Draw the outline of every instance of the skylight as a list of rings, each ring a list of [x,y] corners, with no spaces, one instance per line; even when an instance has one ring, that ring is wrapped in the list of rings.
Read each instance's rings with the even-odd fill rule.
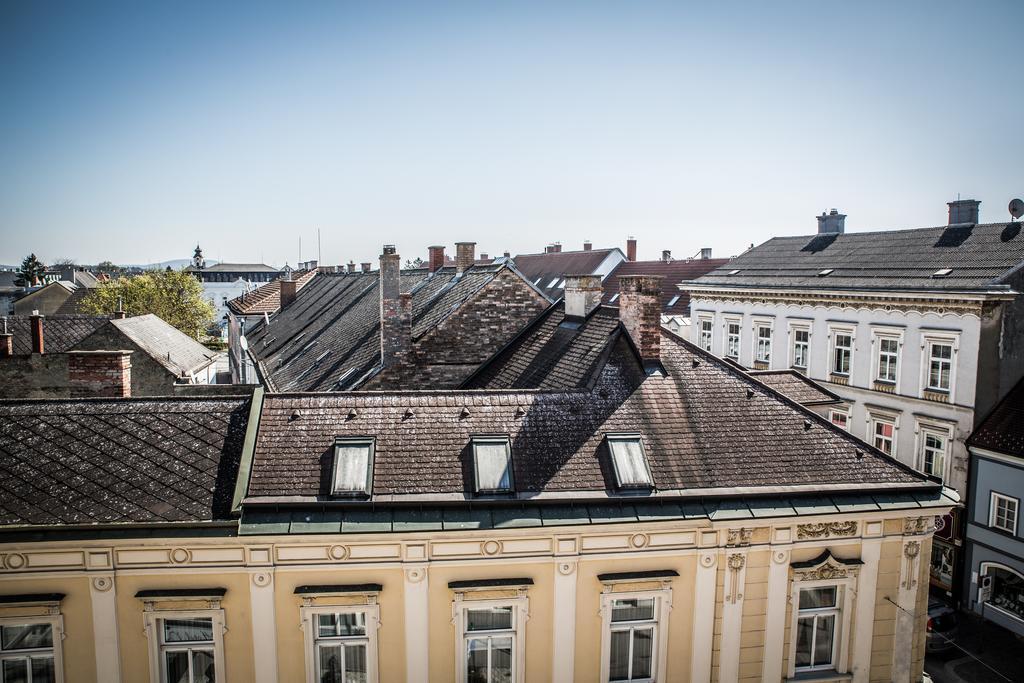
[[[617,292],[610,298],[609,303],[615,302],[618,298],[619,297],[619,293]]]
[[[336,495],[357,496],[370,496],[373,464],[374,444],[373,438],[347,438],[337,437],[335,443],[335,455],[332,493]]]
[[[830,275],[834,270],[835,269],[828,268],[830,269],[825,269],[819,272],[818,271],[818,276],[821,277]]]
[[[952,268],[942,268],[933,273],[931,277],[943,277],[948,275],[952,272]]]
[[[611,454],[614,471],[619,488],[651,488],[652,484],[651,474],[648,466],[641,436],[637,434],[607,435],[607,440]]]
[[[735,269],[728,272],[727,275],[735,275],[739,273],[740,271],[739,269]]]
[[[675,305],[678,301],[680,297],[680,295],[674,295],[670,300],[666,306],[671,307]]]
[[[476,437],[472,440],[475,480],[475,489],[477,493],[509,493],[513,491],[510,443],[506,435],[496,437]]]
[[[539,286],[543,276],[539,277],[538,277],[533,284],[535,285],[533,286]]]
[[[555,277],[548,283],[548,288],[557,288],[561,286],[561,278]]]

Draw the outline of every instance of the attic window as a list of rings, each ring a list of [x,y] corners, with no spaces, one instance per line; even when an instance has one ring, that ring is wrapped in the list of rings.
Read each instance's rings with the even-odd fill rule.
[[[337,437],[335,443],[335,455],[332,494],[344,496],[370,496],[374,453],[374,440],[370,438],[347,438]]]
[[[948,275],[952,272],[952,268],[942,268],[933,273],[931,277],[944,277]]]
[[[534,286],[539,286],[540,283],[542,279],[542,277],[538,277],[536,281],[532,284],[534,284]]]
[[[615,302],[618,298],[619,296],[619,292],[617,292],[610,298],[609,303]]]
[[[548,287],[549,288],[556,288],[558,287],[560,282],[560,278],[559,277],[555,277],[549,282]]]
[[[513,491],[510,441],[507,436],[497,436],[495,437],[476,437],[472,438],[473,460],[475,479],[475,492],[480,493],[509,493]]]
[[[667,305],[667,307],[671,307],[675,305],[678,301],[680,297],[680,295],[674,295],[670,300]]]
[[[618,487],[627,489],[652,488],[652,477],[649,469],[641,436],[637,434],[619,434],[606,436],[608,443]]]
[[[818,276],[821,277],[830,275],[834,270],[835,269],[828,268],[830,269],[825,269],[819,272],[818,271]]]
[[[728,272],[727,275],[735,275],[739,273],[740,271],[739,269],[735,269]]]

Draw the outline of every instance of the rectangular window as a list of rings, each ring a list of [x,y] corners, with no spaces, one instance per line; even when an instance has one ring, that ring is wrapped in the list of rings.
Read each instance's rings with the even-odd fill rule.
[[[829,417],[832,424],[849,432],[849,414],[845,411],[836,409],[832,409],[830,412]]]
[[[895,437],[896,426],[894,421],[884,418],[872,418],[872,426],[873,444],[876,448],[889,455],[894,455]]]
[[[756,355],[755,360],[764,363],[770,363],[771,355],[772,329],[770,325],[756,325]]]
[[[185,618],[177,619],[160,619],[159,639],[159,657],[162,680],[175,683],[213,683],[216,679],[214,630],[212,618]]]
[[[466,671],[465,680],[469,683],[514,680],[514,668],[516,635],[514,627],[515,610],[512,605],[495,606],[465,609],[465,630],[463,638]]]
[[[1011,534],[1016,535],[1019,501],[1018,499],[992,492],[991,495],[989,526]]]
[[[929,429],[921,429],[921,449],[920,468],[924,473],[944,479],[945,475],[945,463],[948,435],[940,431]]]
[[[609,435],[607,438],[617,483],[620,488],[649,488],[653,485],[646,458],[642,440],[639,435]]]
[[[0,626],[0,681],[23,683],[52,683],[57,681],[57,666],[54,645],[54,630],[52,621],[31,623],[5,623]]]
[[[852,335],[848,333],[836,332],[833,338],[833,355],[831,371],[834,375],[849,376],[851,371],[852,354],[853,346],[853,339]]]
[[[927,390],[949,392],[951,384],[951,377],[953,350],[952,344],[947,342],[929,342],[929,365]]]
[[[899,349],[899,342],[897,338],[883,337],[878,337],[877,379],[879,382],[895,383],[897,379],[897,369]]]
[[[830,669],[835,667],[836,634],[839,611],[837,598],[838,590],[836,586],[800,589],[797,624],[795,667],[797,671],[808,670]]]
[[[793,331],[793,351],[792,364],[794,368],[806,370],[808,368],[809,350],[809,330],[805,329],[795,328]]]
[[[713,321],[710,319],[701,319],[700,324],[700,347],[706,351],[711,352],[712,348],[712,343]]]
[[[334,478],[332,492],[336,495],[369,495],[371,491],[374,443],[372,439],[364,438],[344,438],[338,437],[335,444]]]
[[[513,491],[510,443],[508,437],[497,437],[493,438],[473,438],[472,442],[476,490],[479,493],[496,493],[509,492]]]
[[[343,683],[356,682],[363,683],[369,680],[369,660],[368,656],[369,642],[365,612],[337,612],[320,613],[316,615],[316,632],[314,642],[317,681],[324,683]]]
[[[726,356],[735,360],[739,359],[740,353],[741,323],[729,321],[727,325],[727,339]]]
[[[613,599],[611,603],[610,634],[608,656],[608,681],[654,681],[654,672],[656,633],[658,626],[656,615],[656,598],[652,597],[647,598],[636,597]]]

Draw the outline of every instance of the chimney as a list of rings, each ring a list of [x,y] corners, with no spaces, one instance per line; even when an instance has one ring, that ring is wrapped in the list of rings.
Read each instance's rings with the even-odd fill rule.
[[[0,358],[11,357],[13,354],[13,333],[8,332],[6,315],[3,319],[3,331],[0,335]]]
[[[700,258],[703,260],[708,260],[712,258],[712,248],[701,248],[700,253]]]
[[[487,253],[481,253],[480,258],[482,260],[486,261],[490,260]]]
[[[670,250],[662,250],[662,256],[661,260],[666,263],[671,262],[672,259]]]
[[[460,274],[473,265],[475,258],[475,242],[456,242],[456,271]]]
[[[841,214],[833,207],[828,214],[824,213],[817,217],[818,225],[818,234],[844,234],[846,214]]]
[[[384,245],[383,252],[380,257],[379,274],[381,337],[381,356],[384,367],[392,367],[406,362],[411,352],[411,333],[412,299],[411,293],[400,293],[400,258],[394,245]]]
[[[356,272],[356,265],[354,261],[350,261],[347,265],[347,273],[352,274]]]
[[[583,251],[591,251],[592,249],[592,243],[588,240],[587,240],[583,242]]]
[[[630,236],[627,240],[627,250],[626,257],[628,261],[633,262],[637,261],[637,241],[634,237]]]
[[[45,354],[44,335],[44,316],[39,315],[38,311],[34,311],[30,317],[31,343],[31,353]]]
[[[119,350],[103,351],[68,351],[68,377],[70,393],[72,398],[91,397],[131,397],[131,357],[132,350]]]
[[[618,300],[620,320],[637,348],[646,367],[660,363],[661,309],[660,298],[663,277],[659,276],[630,275],[619,277],[620,296]]]
[[[600,304],[603,293],[601,278],[599,275],[581,274],[583,275],[565,275],[564,288],[565,316],[570,317],[583,318],[587,316]]]
[[[562,250],[562,246],[560,242],[555,242],[552,246],[552,252],[555,253],[560,253]]]
[[[294,302],[297,296],[297,286],[298,282],[292,278],[290,274],[280,280],[280,307],[282,310],[286,308]]]
[[[977,224],[979,220],[979,209],[980,201],[969,199],[959,199],[952,202],[948,202],[948,224],[950,225],[967,223],[972,224]]]
[[[371,263],[369,262],[365,262],[361,263],[361,269],[363,273],[367,273],[371,272]]]
[[[436,245],[428,247],[428,268],[431,273],[435,272],[444,266],[445,259],[444,246],[439,245]]]

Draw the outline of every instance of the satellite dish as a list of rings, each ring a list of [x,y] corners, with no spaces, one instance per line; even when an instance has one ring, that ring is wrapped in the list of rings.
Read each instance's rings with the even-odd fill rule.
[[[1009,202],[1008,208],[1009,212],[1014,219],[1019,219],[1024,213],[1024,200],[1016,198]]]

